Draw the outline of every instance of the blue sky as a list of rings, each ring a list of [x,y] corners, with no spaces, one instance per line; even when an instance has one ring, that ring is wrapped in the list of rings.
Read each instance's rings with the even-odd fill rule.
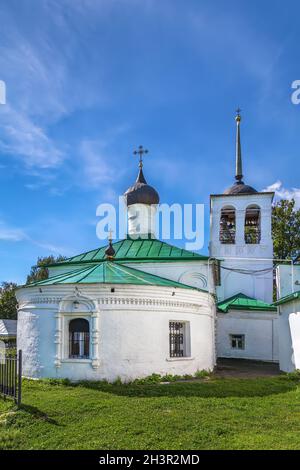
[[[6,82],[8,103],[0,106],[0,280],[11,280],[21,283],[39,255],[58,254],[73,255],[101,245],[96,236],[96,206],[102,202],[114,202],[136,178],[137,163],[131,152],[141,143],[151,150],[144,167],[147,181],[156,187],[164,203],[206,203],[206,236],[204,254],[208,243],[208,194],[221,192],[233,182],[235,133],[234,113],[237,106],[242,108],[242,138],[245,181],[260,190],[274,184],[279,196],[295,196],[300,206],[299,158],[300,148],[300,107],[291,103],[291,83],[300,78],[300,6],[298,1],[276,1],[136,0],[2,0],[0,7],[1,34],[0,39],[0,79]]]

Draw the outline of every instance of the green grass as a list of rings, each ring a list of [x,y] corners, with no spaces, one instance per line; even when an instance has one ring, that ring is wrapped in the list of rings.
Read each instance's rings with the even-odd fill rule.
[[[74,386],[64,383],[52,381],[24,381],[23,390],[23,406],[18,411],[12,402],[0,400],[0,449],[219,449],[300,449],[300,387],[299,376],[279,377],[252,379],[226,379],[206,378],[199,381],[181,382],[166,384],[148,384],[114,385],[102,383],[84,383]]]

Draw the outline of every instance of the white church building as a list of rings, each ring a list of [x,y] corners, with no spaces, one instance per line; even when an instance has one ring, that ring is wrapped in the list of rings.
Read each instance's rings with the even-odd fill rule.
[[[257,191],[243,182],[240,131],[241,116],[236,117],[237,132],[236,151],[236,182],[221,194],[212,195],[210,201],[210,221],[211,227],[209,256],[204,256],[171,245],[155,238],[155,220],[160,198],[156,190],[145,181],[141,159],[137,181],[124,193],[128,217],[128,238],[65,260],[49,267],[49,279],[18,288],[18,348],[23,350],[24,376],[36,378],[43,377],[67,378],[74,380],[114,380],[119,378],[124,382],[156,373],[180,375],[193,374],[202,370],[213,370],[218,357],[239,358],[279,362],[278,320],[277,309],[272,303],[273,281],[273,246],[271,232],[272,193]]]
[[[279,318],[278,322],[279,328],[279,361],[281,370],[287,372],[292,372],[296,370],[300,370],[300,287],[300,255],[297,259],[289,263],[285,263],[278,265],[276,275],[278,299],[275,304],[278,309]]]

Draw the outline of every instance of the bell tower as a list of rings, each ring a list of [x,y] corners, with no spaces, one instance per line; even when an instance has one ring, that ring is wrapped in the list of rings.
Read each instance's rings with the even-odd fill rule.
[[[217,294],[220,301],[239,293],[268,302],[272,302],[273,284],[273,247],[271,222],[272,218],[272,210],[273,192],[260,192],[243,182],[241,139],[240,131],[241,121],[240,108],[236,116],[236,168],[234,184],[221,194],[215,194],[210,196],[210,256],[220,260],[221,274],[221,285],[217,287]]]

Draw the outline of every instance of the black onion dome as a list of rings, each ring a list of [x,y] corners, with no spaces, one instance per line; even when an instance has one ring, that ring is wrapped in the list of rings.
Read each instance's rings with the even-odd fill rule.
[[[253,194],[257,193],[257,190],[256,190],[252,187],[243,183],[244,182],[236,182],[235,184],[225,190],[224,193],[225,195],[229,195],[248,194]]]
[[[112,240],[109,240],[109,244],[105,251],[105,254],[108,259],[110,259],[114,258],[116,253],[115,252],[114,248],[113,247]]]
[[[155,189],[152,186],[148,185],[143,174],[142,168],[140,168],[138,176],[136,181],[133,186],[127,189],[127,190],[124,194],[126,201],[127,206],[132,205],[137,203],[150,205],[155,204],[159,204],[159,195]]]

